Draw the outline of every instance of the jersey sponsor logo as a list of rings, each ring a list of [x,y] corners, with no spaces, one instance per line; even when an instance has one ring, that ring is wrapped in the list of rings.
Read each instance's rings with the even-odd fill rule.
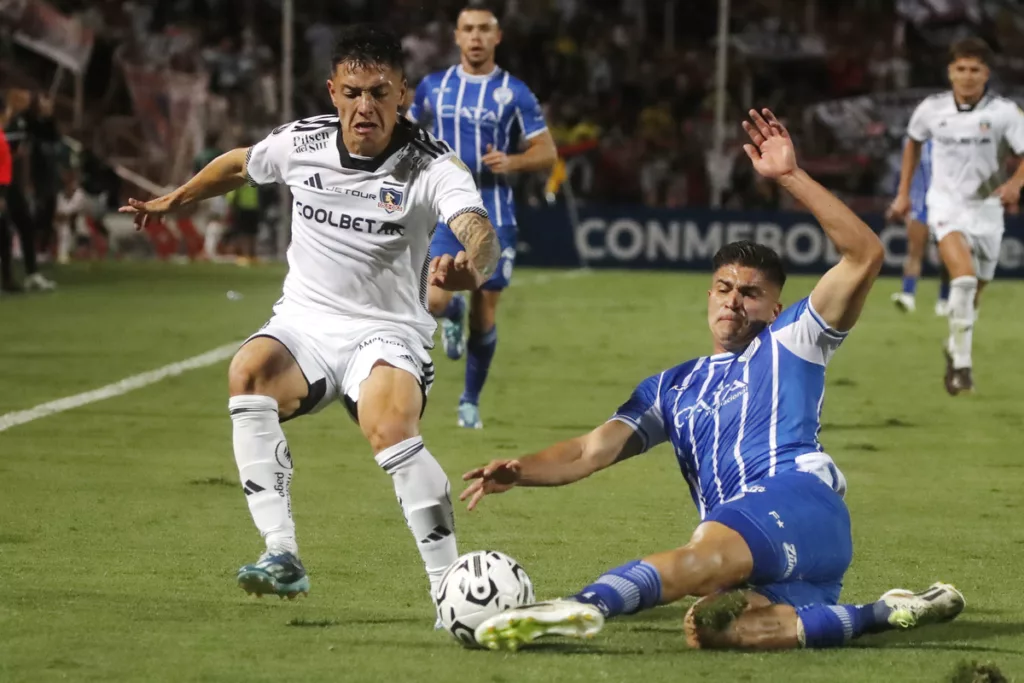
[[[511,103],[513,98],[513,93],[511,89],[503,86],[495,89],[492,96],[493,96],[494,101],[500,105],[505,106]]]
[[[992,143],[992,139],[988,137],[961,137],[944,136],[935,138],[940,143],[946,145],[984,145]]]
[[[378,203],[378,208],[383,208],[388,214],[397,212],[404,211],[402,204],[404,197],[404,191],[386,186],[382,186],[379,192],[380,201]]]
[[[316,151],[326,148],[327,141],[331,134],[331,130],[321,130],[316,132],[300,135],[296,135],[292,137],[293,147],[293,152],[298,154]]]
[[[457,114],[459,118],[467,119],[473,122],[496,124],[498,123],[498,117],[496,112],[486,107],[468,106],[464,106],[458,109],[453,105],[441,105],[438,111],[438,115],[445,118],[455,118]]]
[[[361,192],[361,191],[334,185],[333,187],[327,187],[328,190],[334,193],[375,201],[378,198],[376,194]]]
[[[787,543],[783,543],[783,547],[786,557],[786,569],[782,578],[784,580],[789,578],[792,574],[796,567],[798,559],[796,548],[794,544]]]
[[[404,236],[404,227],[393,223],[383,222],[377,219],[355,216],[343,212],[316,207],[296,200],[295,209],[305,220],[332,227],[362,233],[389,236]]]

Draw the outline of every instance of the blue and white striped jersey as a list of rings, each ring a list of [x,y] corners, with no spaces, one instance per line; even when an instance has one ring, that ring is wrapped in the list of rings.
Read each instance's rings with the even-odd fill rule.
[[[671,442],[680,468],[703,519],[713,508],[755,490],[759,481],[793,469],[815,473],[841,495],[845,493],[846,481],[817,441],[824,395],[826,365],[845,337],[825,324],[806,298],[783,311],[741,354],[724,353],[688,361],[642,381],[612,418],[630,425],[642,439],[644,452],[665,441]]]
[[[525,84],[501,68],[497,68],[489,75],[472,75],[465,73],[461,66],[453,66],[446,70],[428,75],[418,85],[407,116],[421,125],[430,126],[434,136],[450,145],[474,175],[492,222],[496,226],[515,225],[515,208],[512,190],[505,176],[491,173],[481,159],[486,154],[488,145],[501,152],[515,153],[521,140],[533,138],[547,129],[538,100]]]

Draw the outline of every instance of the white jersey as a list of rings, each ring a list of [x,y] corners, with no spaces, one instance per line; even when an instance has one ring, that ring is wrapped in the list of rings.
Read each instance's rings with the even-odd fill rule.
[[[925,98],[915,110],[908,125],[908,135],[917,142],[932,140],[932,176],[926,199],[929,211],[955,206],[1001,206],[999,199],[990,197],[991,193],[1006,180],[1003,163],[1007,146],[1016,155],[1024,154],[1024,113],[1012,100],[986,93],[974,107],[958,105],[951,90]]]
[[[280,127],[248,150],[246,174],[253,184],[285,183],[293,194],[292,240],[287,252],[289,269],[278,305],[310,312],[344,316],[359,321],[394,323],[411,327],[430,349],[436,324],[426,307],[430,239],[439,217],[444,223],[467,211],[487,216],[472,176],[447,145],[399,117],[389,147],[374,159],[351,156],[343,145],[337,115],[324,115],[296,121]]]

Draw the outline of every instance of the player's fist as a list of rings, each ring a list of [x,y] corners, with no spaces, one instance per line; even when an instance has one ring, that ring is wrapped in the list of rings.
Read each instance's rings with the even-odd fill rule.
[[[905,220],[910,208],[910,200],[908,196],[900,194],[895,198],[886,211],[886,219],[892,222],[901,222]]]
[[[512,160],[506,153],[495,150],[492,144],[486,145],[486,151],[485,155],[481,157],[481,161],[485,164],[492,173],[499,174],[505,174],[513,172],[515,169]]]
[[[448,291],[471,291],[477,289],[482,283],[478,272],[468,257],[465,251],[459,251],[455,257],[447,254],[432,259],[429,272],[429,283]]]
[[[463,481],[473,481],[460,495],[460,501],[470,500],[466,508],[472,511],[485,495],[505,492],[512,488],[519,482],[521,471],[521,466],[518,460],[493,460],[488,465],[471,470],[463,475]]]
[[[751,120],[742,122],[742,126],[754,144],[745,144],[743,147],[758,173],[767,178],[777,179],[797,169],[795,149],[789,133],[770,110],[766,108],[759,113],[752,109],[748,112]]]
[[[128,205],[118,208],[120,213],[130,213],[135,214],[134,223],[137,231],[144,228],[150,215],[158,215],[166,213],[175,208],[176,204],[176,198],[171,193],[145,202],[133,198],[129,198]]]

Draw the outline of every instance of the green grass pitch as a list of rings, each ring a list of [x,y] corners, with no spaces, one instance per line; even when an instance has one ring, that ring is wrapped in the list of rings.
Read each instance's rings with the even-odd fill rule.
[[[896,280],[878,282],[863,318],[830,365],[821,439],[847,476],[856,554],[844,588],[844,600],[865,603],[891,587],[921,588],[936,580],[952,581],[965,592],[969,605],[957,623],[866,639],[843,651],[754,654],[687,651],[681,638],[682,604],[614,621],[592,643],[555,643],[514,655],[462,650],[445,632],[435,632],[422,567],[387,476],[376,467],[368,448],[340,405],[285,426],[297,468],[292,490],[300,542],[314,587],[309,597],[294,602],[248,598],[233,584],[234,571],[262,550],[237,481],[226,402],[226,361],[0,433],[0,681],[274,681],[756,681],[944,681],[962,660],[994,661],[1008,675],[1024,676],[1024,454],[1019,341],[1024,335],[1024,283],[997,282],[986,291],[975,339],[976,394],[952,399],[942,391],[944,320],[930,315],[935,282],[922,282],[919,313],[902,316],[887,302]],[[708,351],[704,274],[603,272],[576,274],[520,269],[499,313],[500,343],[482,406],[486,429],[466,432],[454,426],[463,368],[434,351],[438,374],[422,428],[428,444],[460,491],[462,471],[492,458],[522,454],[586,430],[606,419],[642,377]],[[99,387],[245,337],[265,321],[280,290],[282,268],[106,264],[63,269],[56,294],[0,299],[0,415]],[[523,490],[485,500],[476,513],[457,512],[460,552],[493,547],[524,563],[542,599],[568,593],[621,562],[684,543],[698,519],[669,448],[663,447],[568,488]],[[810,291],[811,278],[793,278],[785,295],[790,302]]]

